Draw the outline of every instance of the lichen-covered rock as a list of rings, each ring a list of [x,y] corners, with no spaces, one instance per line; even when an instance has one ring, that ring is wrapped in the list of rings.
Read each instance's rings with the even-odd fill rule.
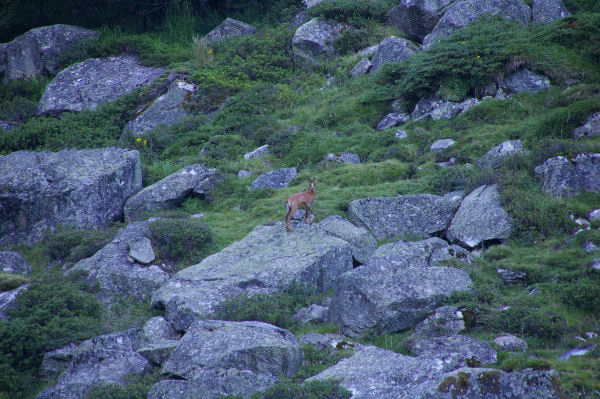
[[[19,253],[11,251],[0,251],[0,273],[9,273],[22,274],[26,275],[31,273],[31,267]]]
[[[495,350],[487,343],[475,338],[463,335],[448,336],[427,338],[418,338],[411,341],[410,350],[418,356],[425,356],[435,358],[455,359],[454,364],[463,367],[468,365],[472,366],[476,364],[480,365],[496,363],[497,358]]]
[[[179,205],[189,196],[193,194],[201,195],[205,195],[212,189],[219,178],[215,169],[208,169],[202,164],[194,164],[183,168],[159,181],[145,188],[129,198],[125,204],[124,211],[126,221],[133,221],[142,219],[146,213],[170,209]]]
[[[509,237],[512,229],[512,222],[510,216],[503,210],[500,200],[500,194],[497,185],[483,185],[473,191],[463,200],[459,209],[454,217],[450,226],[447,231],[446,236],[451,242],[459,243],[468,247],[473,248],[487,241],[495,241],[504,239]]]
[[[129,243],[129,256],[135,261],[141,264],[147,265],[153,262],[156,258],[151,242],[148,238],[144,237],[137,240]]]
[[[482,169],[489,168],[496,168],[500,167],[503,161],[508,158],[514,156],[525,153],[522,144],[520,140],[508,140],[510,141],[505,141],[489,150],[484,156],[477,160],[476,164]]]
[[[561,0],[534,0],[532,6],[532,19],[534,23],[541,23],[548,24],[558,19],[561,19],[570,16],[571,14],[566,8]]]
[[[18,79],[35,77],[47,73],[53,74],[59,71],[64,65],[63,57],[67,51],[97,38],[97,32],[75,26],[57,24],[50,26],[35,28],[7,43],[0,44],[0,74],[5,82]]]
[[[399,113],[391,113],[385,116],[376,126],[376,130],[382,130],[402,124],[408,122],[410,119],[410,115],[401,112]]]
[[[443,15],[447,7],[456,0],[403,0],[399,5],[391,9],[389,13],[389,23],[404,32],[409,39],[421,42],[426,35],[430,33]]]
[[[72,360],[77,347],[76,343],[71,343],[63,347],[46,353],[45,352],[40,369],[40,374],[44,379],[49,380],[57,378],[60,374],[68,368]]]
[[[509,334],[510,335],[499,336],[494,339],[494,344],[498,346],[499,349],[503,351],[518,352],[525,352],[528,348],[527,342],[522,339]]]
[[[524,92],[532,94],[542,90],[546,90],[550,88],[551,84],[548,78],[542,75],[537,74],[526,68],[524,68],[504,78],[500,83],[500,88],[507,93],[524,93]]]
[[[99,288],[97,295],[102,302],[112,304],[126,298],[133,298],[139,301],[146,301],[163,284],[169,279],[169,274],[162,270],[157,265],[147,266],[129,262],[128,258],[130,247],[130,243],[134,243],[144,238],[150,237],[149,222],[145,221],[130,224],[120,230],[112,241],[89,258],[81,260],[65,273],[66,275],[83,274],[83,278],[92,286],[98,284]]]
[[[143,67],[135,58],[127,56],[100,59],[94,58],[72,65],[63,70],[46,86],[38,107],[38,114],[44,114],[48,113],[56,114],[66,111],[81,111],[85,109],[93,110],[105,103],[113,101],[130,92],[135,88],[150,83],[164,71],[160,68]]]
[[[412,119],[416,121],[422,120],[428,118],[435,120],[446,119],[451,119],[466,111],[475,105],[479,104],[479,100],[473,98],[469,98],[459,103],[444,101],[434,96],[430,97],[422,98],[416,105],[411,115]]]
[[[334,215],[328,217],[319,223],[319,227],[324,230],[327,234],[343,239],[350,244],[353,258],[360,263],[365,263],[371,256],[377,247],[377,241],[373,235],[365,228],[356,226],[340,216]]]
[[[463,312],[456,306],[444,306],[435,310],[435,312],[416,325],[412,337],[428,338],[452,336],[457,335],[465,330],[465,324]]]
[[[401,258],[373,258],[364,265],[341,275],[337,281],[329,310],[330,320],[335,323],[343,334],[351,336],[358,336],[372,329],[379,333],[388,333],[402,330],[414,326],[429,312],[439,306],[440,302],[454,291],[464,291],[470,289],[472,283],[467,273],[459,269],[434,266],[430,267],[412,266],[411,259]]]
[[[521,24],[526,25],[531,21],[531,9],[525,4],[518,0],[462,0],[454,2],[447,7],[445,13],[435,26],[431,33],[424,37],[423,42],[423,46],[428,47],[436,43],[442,38],[449,36],[454,31],[463,27],[485,15],[497,15],[503,19],[517,22]]]
[[[455,211],[454,206],[448,201],[439,196],[428,194],[402,196],[381,198],[367,198],[351,201],[347,211],[351,222],[356,225],[365,227],[379,240],[385,240],[400,236],[413,234],[426,236],[443,231],[449,226]]]
[[[600,113],[596,113],[589,116],[583,125],[573,130],[573,138],[577,140],[581,139],[594,137],[600,134]]]
[[[561,196],[567,197],[578,194],[582,191],[600,192],[600,154],[587,153],[589,154],[578,154],[575,158],[570,161],[566,157],[559,156],[546,160],[543,164],[535,168],[535,173],[541,176],[542,182],[542,190],[548,194],[556,197]]]
[[[295,63],[301,66],[311,68],[311,67],[320,66],[320,60],[333,57],[335,55],[334,44],[335,39],[339,37],[343,29],[342,25],[320,18],[314,18],[309,21],[298,28],[295,33],[292,42],[294,58]]]
[[[372,64],[370,60],[367,58],[363,58],[358,62],[356,63],[350,72],[351,77],[356,77],[367,74],[370,70],[372,68]]]
[[[14,307],[17,299],[20,294],[28,288],[29,284],[25,284],[15,289],[8,291],[0,292],[0,320],[7,320],[6,312],[10,309]]]
[[[351,246],[345,241],[327,234],[317,226],[300,223],[290,232],[286,231],[282,222],[273,225],[256,227],[243,239],[232,244],[221,251],[206,258],[200,263],[179,272],[153,296],[152,302],[154,306],[166,308],[166,317],[178,331],[184,331],[198,317],[212,312],[222,302],[240,295],[250,295],[277,292],[295,282],[322,292],[333,288],[335,279],[342,273],[352,269]]]
[[[371,258],[391,258],[389,259],[399,258],[408,259],[411,266],[426,267],[435,266],[441,261],[453,259],[457,259],[471,264],[472,260],[468,252],[463,248],[456,245],[450,245],[445,241],[439,238],[435,237],[424,240],[414,242],[401,240],[395,242],[382,245],[372,253]]]
[[[207,44],[217,43],[233,37],[240,37],[255,34],[257,29],[246,23],[231,18],[227,18],[210,32],[204,36],[203,41]]]
[[[138,349],[135,350],[142,355],[154,365],[159,366],[163,364],[171,355],[174,350],[178,347],[180,336],[175,330],[172,325],[161,316],[157,316],[150,319],[143,327],[138,339]]]
[[[269,172],[263,174],[253,181],[251,185],[251,190],[258,190],[266,188],[280,189],[281,188],[287,187],[290,182],[297,176],[297,170],[294,166],[293,168],[287,168],[279,169]]]
[[[372,59],[372,67],[369,73],[376,73],[385,63],[398,63],[411,57],[418,51],[417,47],[409,41],[393,36],[391,36],[384,39],[380,44],[375,54]]]
[[[99,229],[123,217],[123,207],[127,198],[142,187],[141,163],[138,151],[116,148],[101,148],[103,149],[65,150],[56,153],[20,151],[0,157],[0,239],[0,245],[21,242],[32,244],[39,241],[45,234],[53,231],[59,226],[69,226],[77,228]]]

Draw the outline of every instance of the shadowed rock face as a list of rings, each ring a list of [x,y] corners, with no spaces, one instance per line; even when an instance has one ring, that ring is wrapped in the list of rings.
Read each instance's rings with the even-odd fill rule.
[[[299,27],[295,33],[292,41],[294,57],[294,61],[299,65],[309,68],[320,65],[319,60],[323,58],[329,58],[335,55],[334,44],[334,40],[341,35],[342,25],[337,24],[320,18],[313,18],[308,22]]]
[[[6,82],[17,79],[35,77],[45,73],[56,73],[63,65],[60,59],[67,51],[80,44],[97,38],[97,32],[70,25],[53,25],[33,29],[18,37],[8,43],[0,44],[0,75],[4,75],[3,80]]]
[[[521,93],[525,92],[533,94],[541,90],[549,89],[551,86],[549,79],[543,75],[537,74],[525,68],[518,71],[504,78],[500,83],[500,88],[509,93]]]
[[[403,31],[409,39],[421,42],[425,36],[431,32],[449,5],[456,0],[403,0],[399,5],[391,9],[389,13],[389,20],[390,24]]]
[[[600,192],[600,154],[578,154],[574,159],[570,161],[566,158],[561,156],[554,157],[547,160],[541,165],[535,168],[535,173],[541,177],[542,183],[542,190],[548,194],[557,197],[562,196],[566,197],[575,195],[583,191]]]
[[[410,42],[404,39],[398,38],[394,36],[390,36],[383,40],[379,46],[372,60],[372,66],[369,73],[375,73],[386,63],[397,63],[409,58],[418,50],[416,46]]]
[[[21,242],[32,244],[40,240],[45,233],[54,231],[58,226],[71,226],[77,228],[105,228],[109,222],[121,219],[123,215],[123,207],[127,198],[141,188],[142,183],[140,159],[138,151],[116,148],[82,150],[64,150],[56,153],[19,151],[5,156],[0,156],[0,218],[3,222],[0,226],[0,244]]]

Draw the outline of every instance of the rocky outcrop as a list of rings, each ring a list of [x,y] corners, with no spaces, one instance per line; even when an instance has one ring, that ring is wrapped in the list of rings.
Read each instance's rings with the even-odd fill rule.
[[[60,72],[46,87],[43,94],[38,107],[38,114],[56,114],[66,111],[81,111],[85,109],[93,110],[105,103],[113,101],[130,92],[137,87],[150,83],[160,75],[163,70],[159,68],[144,67],[134,57],[124,56],[99,59],[89,59],[71,66]]]
[[[497,15],[504,19],[514,21],[524,25],[528,24],[531,19],[531,10],[527,5],[518,0],[462,0],[455,2],[448,6],[443,16],[436,25],[430,34],[423,39],[423,46],[428,47],[436,43],[442,38],[449,36],[454,31],[463,27],[485,15]]]
[[[11,251],[0,251],[0,273],[9,273],[22,274],[26,275],[31,273],[31,267],[19,253]]]
[[[299,223],[292,232],[286,232],[282,222],[273,225],[256,227],[243,239],[230,245],[220,252],[206,258],[200,263],[179,272],[153,296],[152,302],[154,306],[166,309],[166,318],[173,323],[176,330],[183,331],[198,317],[212,312],[222,302],[240,295],[252,295],[260,293],[272,293],[285,288],[294,282],[305,285],[309,289],[316,289],[320,293],[333,288],[335,279],[342,273],[352,269],[351,247],[347,242],[327,234],[316,226]]]
[[[398,63],[409,58],[419,50],[415,45],[408,41],[394,36],[391,36],[384,39],[380,44],[376,52],[371,61],[373,65],[369,73],[376,73],[385,63]]]
[[[240,37],[254,34],[257,30],[252,26],[246,23],[231,18],[227,18],[210,32],[204,36],[203,41],[207,44],[212,44],[223,41],[230,38],[236,37]]]
[[[150,236],[149,222],[145,221],[130,224],[119,231],[113,241],[97,252],[91,257],[80,261],[67,271],[66,275],[83,274],[83,278],[92,286],[98,284],[99,288],[96,296],[103,302],[113,304],[125,298],[133,298],[140,301],[148,300],[157,289],[169,279],[169,274],[165,272],[155,265],[149,266],[136,262],[130,263],[129,253],[131,244]]]
[[[372,68],[372,64],[370,60],[367,58],[363,58],[358,62],[356,63],[350,72],[351,77],[356,77],[367,74],[370,70]]]
[[[410,40],[421,42],[426,35],[430,33],[443,15],[447,7],[456,0],[404,0],[397,6],[391,9],[389,13],[389,23],[404,32]]]
[[[183,168],[159,181],[143,189],[128,199],[124,208],[125,221],[133,221],[142,219],[146,213],[164,210],[171,209],[179,205],[189,196],[193,194],[201,196],[205,195],[211,191],[219,180],[219,176],[214,169],[208,169],[202,164],[195,164]]]
[[[329,58],[335,56],[334,43],[335,39],[339,37],[343,29],[342,25],[320,18],[313,18],[308,22],[299,27],[295,33],[292,42],[294,58],[295,63],[301,66],[310,68],[311,67],[320,66],[320,60],[324,58]]]
[[[376,126],[376,130],[382,130],[402,124],[408,122],[410,119],[410,115],[401,112],[399,113],[391,113],[385,116]]]
[[[279,169],[269,172],[265,173],[261,175],[251,183],[251,190],[258,190],[268,188],[278,189],[287,187],[290,182],[297,176],[297,171],[295,167],[291,168],[287,168]]]
[[[195,85],[188,83],[183,80],[174,80],[169,87],[166,93],[156,98],[133,120],[127,123],[124,128],[124,132],[139,137],[160,126],[169,126],[181,121],[186,116],[192,115],[185,110],[186,105],[191,104],[191,95],[195,93],[196,89]]]
[[[532,19],[534,23],[541,23],[548,24],[558,19],[561,19],[570,16],[571,14],[566,8],[561,0],[534,0],[532,6],[531,13],[532,11]]]
[[[135,352],[135,340],[138,332],[135,328],[121,332],[109,334],[93,338],[80,344],[75,351],[73,358],[66,372],[62,374],[56,385],[42,391],[36,398],[41,399],[51,399],[55,398],[70,399],[83,399],[96,386],[115,384],[125,384],[129,378],[146,374],[152,370],[148,361],[141,355]]]
[[[8,43],[0,44],[0,72],[5,83],[12,80],[35,77],[46,73],[53,74],[59,71],[64,65],[64,56],[69,50],[82,45],[97,38],[97,32],[75,26],[65,25],[53,25],[33,29],[18,37]]]
[[[463,200],[459,209],[454,217],[446,235],[450,241],[462,245],[473,248],[487,241],[496,241],[508,238],[511,232],[512,226],[511,218],[502,208],[498,186],[494,184],[481,186],[473,191]]]
[[[412,259],[402,258],[374,258],[362,266],[341,275],[337,281],[329,310],[330,320],[335,323],[343,334],[351,336],[358,336],[372,329],[379,333],[388,333],[402,330],[414,326],[429,312],[435,309],[441,301],[455,291],[464,291],[470,289],[472,283],[467,273],[458,269],[434,266],[430,267],[412,266]]]
[[[583,125],[573,130],[573,138],[577,140],[581,139],[594,137],[600,134],[600,112],[589,116]]]
[[[459,103],[451,102],[446,102],[434,96],[432,97],[422,98],[416,105],[411,115],[412,119],[416,121],[422,120],[428,118],[435,120],[446,119],[451,119],[466,111],[473,106],[479,104],[479,100],[472,98],[467,99]]]
[[[381,258],[396,259],[394,258],[408,259],[411,266],[426,267],[434,266],[443,260],[457,259],[469,263],[473,262],[470,255],[465,249],[456,245],[450,245],[445,241],[439,238],[436,237],[414,242],[401,240],[396,242],[382,245],[376,249],[370,258]]]
[[[290,332],[268,324],[254,321],[236,322],[213,320],[200,320],[192,325],[181,340],[180,344],[162,368],[163,374],[185,380],[176,382],[169,380],[160,382],[153,388],[149,397],[163,398],[186,397],[181,395],[167,396],[165,391],[173,391],[173,385],[177,387],[177,391],[198,397],[206,398],[215,393],[221,395],[234,394],[248,396],[260,390],[265,390],[276,382],[279,376],[290,377],[298,370],[302,360],[302,355],[296,337]]]
[[[103,228],[110,222],[123,218],[123,207],[127,198],[142,187],[141,163],[138,151],[116,148],[81,150],[64,150],[56,153],[19,151],[5,156],[0,156],[0,218],[3,222],[0,226],[0,245],[21,242],[32,244],[39,241],[45,233],[52,232],[59,226],[94,229]]]
[[[371,256],[377,247],[377,241],[373,235],[366,229],[361,227],[356,226],[340,216],[335,215],[328,217],[319,223],[319,227],[328,234],[346,241],[350,244],[353,258],[359,263],[365,263]]]
[[[10,291],[0,292],[0,320],[7,320],[6,312],[15,306],[18,296],[28,288],[29,284],[27,284],[19,287]]]
[[[505,141],[489,150],[484,156],[477,160],[476,164],[482,169],[491,168],[497,168],[501,166],[503,161],[504,161],[508,158],[525,153],[522,144],[520,140],[508,140],[510,141]]]
[[[413,195],[382,198],[367,198],[351,201],[347,211],[351,222],[358,226],[366,227],[378,240],[385,240],[400,236],[413,234],[426,236],[443,231],[448,227],[454,214],[455,208],[450,202],[439,196],[428,194]]]
[[[557,197],[561,196],[564,197],[572,196],[584,191],[600,192],[600,154],[578,154],[575,158],[570,161],[566,157],[559,156],[546,160],[543,164],[535,168],[535,173],[541,177],[542,183],[542,190],[548,194]]]
[[[506,93],[511,94],[524,93],[524,92],[532,94],[542,90],[548,90],[551,86],[549,79],[543,75],[537,74],[526,68],[524,68],[506,77],[500,82],[499,87]]]

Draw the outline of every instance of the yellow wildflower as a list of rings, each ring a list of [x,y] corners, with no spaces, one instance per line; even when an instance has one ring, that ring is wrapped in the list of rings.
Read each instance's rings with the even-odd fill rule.
[[[143,144],[145,147],[147,145],[147,141],[148,140],[144,139]]]
[[[480,55],[475,56],[478,58],[480,58]]]
[[[137,139],[136,137],[136,142],[138,142],[138,143],[142,141],[142,140],[139,136]]]
[[[212,55],[213,53],[213,49],[209,49],[208,54]]]

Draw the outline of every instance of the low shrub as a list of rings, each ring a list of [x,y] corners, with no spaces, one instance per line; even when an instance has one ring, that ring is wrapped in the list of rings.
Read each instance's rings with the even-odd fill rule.
[[[80,230],[68,228],[61,228],[52,235],[45,239],[46,253],[51,261],[62,261],[72,263],[91,256],[111,241],[115,233],[115,229],[95,230]]]
[[[156,374],[148,374],[142,377],[132,378],[124,385],[118,384],[113,384],[98,386],[93,389],[86,397],[86,399],[146,399],[151,388],[161,377],[155,373]]]
[[[596,315],[600,314],[600,273],[595,273],[582,277],[574,281],[569,281],[568,283],[562,284],[561,294],[561,298],[563,302],[573,307],[590,313]]]
[[[0,292],[10,291],[15,289],[29,282],[29,278],[21,274],[5,273],[0,273]]]
[[[209,228],[197,218],[189,218],[171,219],[159,219],[151,222],[150,227],[153,245],[158,252],[160,257],[180,263],[187,264],[201,260],[206,254],[207,246],[212,240],[212,234]]]
[[[312,17],[320,17],[344,23],[348,23],[357,26],[364,26],[370,20],[381,22],[386,22],[388,13],[391,8],[397,4],[393,1],[388,0],[373,2],[367,2],[359,0],[334,0],[332,1],[324,1],[308,10],[308,15]]]

